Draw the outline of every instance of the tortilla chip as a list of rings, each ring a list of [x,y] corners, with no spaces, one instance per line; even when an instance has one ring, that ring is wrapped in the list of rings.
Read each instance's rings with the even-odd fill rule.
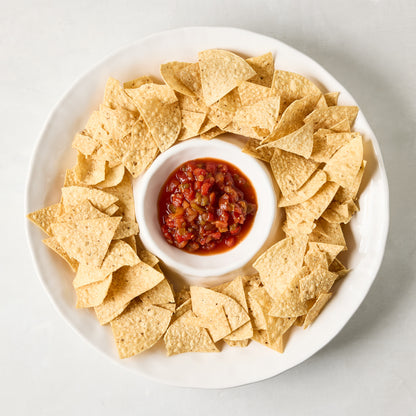
[[[111,322],[111,326],[120,358],[128,358],[140,353],[152,347],[164,334],[168,328],[171,318],[171,312],[159,307],[145,304],[137,299],[129,304],[125,311]]]
[[[256,73],[254,77],[250,78],[250,82],[263,86],[267,87],[271,87],[274,73],[274,61],[272,53],[268,52],[269,53],[259,56],[246,59],[246,62],[253,68]]]
[[[139,227],[137,223],[138,222],[130,221],[126,221],[122,220],[119,224],[116,230],[113,238],[114,240],[121,239],[138,234],[139,232]]]
[[[121,164],[118,165],[111,168],[110,168],[108,162],[105,168],[105,179],[96,185],[99,188],[106,188],[115,186],[119,184],[122,180],[124,176],[125,169],[123,165]]]
[[[208,131],[200,134],[200,138],[206,140],[210,140],[224,133],[224,131],[218,127],[214,127]]]
[[[154,287],[140,296],[140,299],[146,304],[150,304],[162,307],[169,310],[173,312],[175,311],[175,300],[173,291],[168,279],[164,279]]]
[[[318,162],[328,162],[329,160],[337,150],[349,142],[353,139],[360,136],[358,133],[333,133],[333,131],[329,129],[319,129],[313,136],[314,143],[313,144],[313,151],[311,157],[314,160]]]
[[[191,63],[172,61],[174,62],[169,62],[160,66],[160,71],[162,78],[167,85],[174,90],[182,94],[190,96],[194,96],[193,92],[183,84],[178,75],[182,69],[186,68]]]
[[[269,311],[269,315],[282,318],[296,318],[307,313],[308,309],[308,304],[300,299],[300,282],[309,272],[308,267],[303,267],[296,275],[281,294],[278,299],[274,299],[274,302]]]
[[[310,124],[304,121],[305,117],[313,111],[321,95],[308,95],[301,99],[295,101],[286,108],[273,131],[261,144],[273,142],[294,132],[300,128],[305,124]]]
[[[248,315],[244,308],[231,298],[215,291],[201,287],[191,286],[190,290],[191,292],[192,308],[193,312],[199,317],[208,318],[212,315],[211,311],[216,312],[218,305],[223,307],[232,332],[250,320]]]
[[[105,176],[105,168],[106,162],[103,160],[98,160],[92,157],[86,156],[79,152],[77,158],[77,163],[75,167],[75,172],[79,181],[85,184],[90,185],[95,185],[100,182],[104,180]]]
[[[326,182],[318,191],[317,193],[307,200],[299,204],[286,207],[286,217],[289,228],[294,224],[298,224],[304,222],[309,222],[313,225],[313,221],[319,218],[326,209],[334,197],[339,187],[335,182]]]
[[[253,336],[253,340],[259,343],[280,353],[284,353],[284,346],[283,337],[278,338],[274,343],[270,343],[267,331],[260,330],[258,331],[255,330]]]
[[[178,141],[183,141],[191,138],[197,136],[205,119],[206,115],[203,113],[194,112],[192,111],[182,110],[182,126]]]
[[[297,130],[290,134],[272,142],[262,145],[272,148],[278,148],[282,150],[300,155],[307,159],[311,156],[313,148],[314,143],[313,136],[313,129],[312,124],[306,124]]]
[[[136,243],[137,241],[137,252],[140,259],[151,267],[154,267],[159,261],[157,257],[155,256],[145,248],[140,238],[137,238]]]
[[[337,274],[329,271],[323,268],[313,269],[308,275],[302,277],[299,281],[300,298],[301,302],[316,298],[320,295],[328,292],[337,278]]]
[[[143,262],[141,262],[131,267],[127,266],[120,269],[113,273],[113,280],[109,290],[108,294],[103,303],[95,308],[96,315],[101,325],[108,323],[120,314],[126,307],[131,300],[147,291],[151,289],[164,279],[163,274],[155,270]]]
[[[301,187],[309,178],[319,165],[318,163],[304,158],[293,153],[283,151],[279,149],[275,149],[272,159],[270,161],[271,168],[277,183],[283,195],[287,197]]]
[[[137,115],[138,110],[131,98],[127,95],[120,82],[114,78],[110,77],[107,81],[105,88],[103,104],[112,109],[120,109],[129,111]]]
[[[362,137],[360,136],[355,138],[341,148],[333,155],[324,168],[329,180],[337,183],[343,187],[346,188],[350,187],[353,183],[360,169],[363,159],[363,150]]]
[[[157,83],[152,76],[142,76],[124,83],[123,86],[126,89],[133,89],[138,88],[143,85],[145,84],[152,83]]]
[[[237,110],[233,120],[236,123],[241,126],[245,126],[251,128],[256,128],[268,130],[270,132],[272,131],[276,123],[278,117],[280,101],[279,97],[269,97],[248,106],[243,106]]]
[[[111,216],[115,214],[119,209],[118,205],[116,204],[112,204],[105,210],[104,211],[105,214],[109,216]]]
[[[343,223],[345,224],[349,222],[354,214],[354,213],[358,211],[358,207],[353,200],[349,200],[344,203],[340,203],[336,201],[333,201],[322,215],[325,220],[331,223]]]
[[[344,203],[352,199],[356,199],[360,186],[364,172],[365,167],[367,163],[364,159],[361,165],[360,169],[354,179],[347,188],[341,187],[340,188],[334,198],[337,202]]]
[[[198,63],[192,63],[180,70],[178,74],[179,80],[191,91],[198,97],[202,97],[202,86],[201,81],[200,68]]]
[[[261,279],[267,291],[273,299],[278,299],[282,293],[290,283],[301,267],[303,262],[303,258],[306,250],[307,238],[301,238],[297,239],[289,237],[278,242],[263,253],[255,262],[253,266],[259,273]]]
[[[291,193],[285,197],[280,198],[278,205],[280,207],[285,207],[302,203],[309,199],[317,193],[320,188],[324,185],[327,180],[327,177],[324,171],[317,169],[312,175],[306,183],[297,190]]]
[[[340,133],[343,132],[351,132],[350,122],[349,122],[348,118],[346,118],[338,122],[329,128],[334,132]]]
[[[107,253],[100,267],[81,265],[78,268],[77,274],[73,282],[73,286],[76,288],[90,284],[95,282],[104,280],[109,275],[124,266],[133,266],[139,263],[140,260],[132,248],[124,241],[112,241],[110,245]]]
[[[260,101],[269,97],[270,95],[270,88],[259,85],[252,82],[244,81],[239,85],[238,90],[237,88],[240,98],[242,106],[252,105]]]
[[[77,272],[79,262],[69,256],[68,255],[59,244],[56,238],[54,237],[49,237],[49,238],[42,240],[45,245],[51,249],[56,253],[63,259],[64,259],[74,272]]]
[[[122,215],[124,220],[129,221],[136,222],[135,213],[134,202],[132,184],[131,176],[126,172],[124,175],[123,180],[117,185],[113,187],[106,188],[105,192],[110,195],[117,200],[117,204],[119,208],[120,215]]]
[[[272,158],[274,153],[274,149],[265,147],[259,147],[261,142],[258,140],[253,138],[249,138],[251,139],[248,139],[243,149],[242,150],[243,152],[264,161],[269,162]]]
[[[254,77],[257,73],[252,68],[245,60],[231,52],[224,50],[217,50],[213,49],[203,51],[198,53],[200,72],[201,70],[201,81],[204,100],[207,105],[212,105],[222,97],[236,87],[242,82]]]
[[[95,151],[94,156],[96,159],[101,160],[107,161],[110,168],[121,164],[121,160],[119,156],[116,152],[110,145],[106,143],[102,143],[99,148]],[[108,141],[113,145],[118,140],[114,138],[113,136],[111,141]],[[120,137],[124,137],[122,136],[117,136]]]
[[[318,246],[314,243],[309,243],[309,247],[306,254],[305,253],[304,262],[305,266],[307,266],[309,270],[313,270],[319,268],[328,269],[329,264],[327,255],[324,251],[320,250]],[[313,246],[310,244],[315,244]]]
[[[338,278],[344,277],[349,271],[338,259],[334,259],[332,263],[331,263],[329,267],[329,271],[330,271],[337,274],[338,276]]]
[[[275,70],[271,88],[273,94],[281,97],[282,110],[286,109],[293,101],[299,100],[307,96],[316,95],[320,96],[322,91],[312,82],[303,76],[299,74],[291,72],[279,70]]]
[[[69,207],[74,205],[78,205],[87,200],[89,200],[95,207],[101,211],[105,210],[111,205],[118,201],[118,198],[108,193],[108,189],[106,189],[106,192],[96,189],[88,188],[86,187],[72,186],[62,188],[62,202],[65,211]]]
[[[320,313],[324,307],[331,297],[333,293],[324,293],[326,294],[321,294],[315,302],[313,306],[311,307],[306,315],[303,325],[304,330],[305,329],[309,326],[310,326]]]
[[[324,96],[327,106],[336,106],[338,102],[338,100],[340,93],[338,92],[331,92],[329,93],[325,93]]]
[[[191,291],[187,288],[184,288],[179,291],[180,292],[175,292],[175,299],[177,306],[178,307],[179,307],[186,302],[191,299],[190,292]]]
[[[309,249],[312,250],[317,249],[324,253],[325,253],[327,261],[326,266],[324,267],[328,268],[328,265],[331,264],[339,253],[344,250],[344,246],[342,245],[331,244],[325,243],[314,242],[310,242],[309,245]]]
[[[97,150],[100,145],[99,141],[96,140],[89,136],[83,132],[79,133],[77,133],[72,143],[72,147],[74,148],[86,156],[90,156]]]
[[[52,224],[52,231],[58,242],[67,253],[71,257],[75,259],[81,264],[100,267],[107,252],[107,251],[115,231],[120,221],[121,217],[109,217],[107,218],[101,218],[82,221],[75,223],[56,223]]]
[[[315,222],[316,227],[313,231],[309,236],[309,241],[312,242],[324,243],[344,246],[346,249],[346,243],[342,231],[340,224],[333,224],[329,223],[322,218]]]
[[[304,122],[307,123],[312,122],[314,126],[314,130],[316,131],[321,128],[330,128],[341,121],[347,118],[349,123],[350,127],[353,125],[359,111],[358,107],[354,106],[332,106],[330,107],[321,109],[317,109],[307,116],[305,116]]]
[[[29,220],[41,229],[50,236],[53,236],[53,232],[51,226],[55,222],[57,217],[60,213],[61,209],[61,205],[62,204],[58,203],[38,210],[28,214],[27,217]]]
[[[218,348],[214,344],[205,328],[195,326],[189,323],[189,318],[194,316],[191,310],[189,310],[173,322],[169,327],[164,337],[164,340],[168,356],[189,352],[219,352]]]
[[[163,152],[173,145],[177,139],[179,135],[181,127],[181,113],[178,101],[174,92],[171,88],[165,85],[149,84],[145,84],[138,88],[125,90],[133,100],[139,109],[160,151]]]
[[[79,287],[75,288],[77,298],[76,305],[77,308],[88,308],[97,306],[101,304],[104,300],[107,294],[112,281],[112,273],[102,280]]]

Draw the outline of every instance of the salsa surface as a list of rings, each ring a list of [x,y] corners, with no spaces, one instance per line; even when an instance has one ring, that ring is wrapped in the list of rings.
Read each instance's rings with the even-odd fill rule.
[[[187,161],[172,172],[160,190],[158,201],[158,217],[162,233],[168,243],[191,253],[202,255],[218,254],[234,247],[245,237],[252,225],[257,209],[257,203],[256,192],[248,178],[235,166],[222,160],[206,158]]]

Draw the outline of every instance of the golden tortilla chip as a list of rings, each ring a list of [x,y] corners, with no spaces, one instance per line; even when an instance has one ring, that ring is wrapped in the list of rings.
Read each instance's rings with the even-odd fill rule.
[[[340,188],[334,198],[337,202],[344,203],[352,199],[356,199],[360,186],[364,172],[365,167],[367,163],[364,159],[361,165],[360,169],[354,179],[351,183],[347,188],[341,187]]]
[[[337,274],[323,268],[319,268],[313,270],[307,275],[303,277],[299,280],[299,288],[300,298],[301,302],[316,298],[320,295],[328,292],[337,278]]]
[[[168,279],[164,279],[154,287],[141,295],[140,298],[144,303],[159,306],[172,311],[173,313],[175,310],[175,299],[173,291]]]
[[[300,188],[310,177],[315,171],[319,165],[318,163],[304,158],[293,153],[283,151],[279,149],[275,149],[272,159],[270,160],[270,164],[273,174],[280,189],[283,195],[287,197]]]
[[[75,278],[72,285],[76,288],[90,284],[95,282],[104,280],[109,275],[124,266],[133,266],[139,263],[140,260],[132,248],[124,241],[112,241],[110,245],[107,253],[100,267],[81,265],[79,267]]]
[[[211,311],[216,312],[218,306],[222,306],[229,323],[232,332],[250,320],[248,315],[244,308],[231,298],[215,291],[201,287],[191,286],[190,291],[191,291],[192,309],[195,314],[199,317],[210,317],[212,313]]]
[[[120,358],[127,358],[138,354],[152,347],[164,334],[168,328],[171,318],[172,313],[168,310],[151,305],[145,304],[137,299],[129,304],[125,311],[111,322],[111,326]]]
[[[75,223],[54,223],[51,227],[54,235],[59,243],[69,256],[75,259],[81,264],[100,267],[107,252],[107,251],[115,231],[120,221],[121,217],[109,217],[107,218],[101,218],[82,221]]]
[[[178,141],[183,141],[191,138],[197,136],[205,119],[206,115],[203,113],[194,112],[192,111],[182,110],[181,115],[182,113],[182,126]]]
[[[303,325],[304,329],[305,329],[309,326],[310,326],[320,313],[324,307],[331,297],[333,293],[327,293],[319,295],[319,296],[312,307],[311,307],[306,315]]]
[[[348,143],[342,147],[333,155],[324,168],[324,170],[327,174],[329,180],[337,183],[345,188],[349,188],[353,183],[361,167],[363,159],[363,148],[362,137],[360,136],[353,139]]]
[[[66,170],[65,174],[64,183],[63,187],[77,186],[89,188],[92,188],[92,186],[87,185],[78,180],[77,176],[75,172],[75,165],[74,167]]]
[[[194,92],[187,88],[180,79],[178,74],[185,68],[190,65],[190,63],[173,61],[174,62],[169,62],[160,66],[160,71],[162,78],[167,85],[174,90],[182,94],[190,96],[195,96]]]
[[[353,139],[360,136],[358,133],[333,133],[333,131],[329,129],[319,129],[313,136],[314,143],[313,144],[313,151],[311,157],[314,160],[318,162],[328,162],[329,160],[337,150],[349,142]]]
[[[304,122],[307,123],[312,122],[314,126],[315,131],[321,128],[327,128],[327,130],[347,117],[350,127],[353,125],[359,111],[358,107],[352,106],[332,106],[330,107],[321,109],[317,109],[307,116],[305,116]]]
[[[320,96],[322,91],[312,82],[303,76],[299,74],[291,72],[279,70],[275,70],[271,88],[273,95],[281,96],[282,106],[282,110],[286,109],[293,101],[299,100],[307,96],[315,95]]]
[[[222,97],[236,87],[242,82],[254,77],[257,73],[252,68],[245,60],[231,52],[224,50],[217,50],[213,49],[203,51],[198,53],[199,64],[201,75],[201,81],[204,100],[207,105],[212,105]]]
[[[30,221],[40,228],[47,234],[50,236],[53,236],[53,232],[51,226],[55,222],[57,217],[60,213],[61,209],[61,204],[57,203],[47,207],[43,208],[28,214],[27,217]]]
[[[56,253],[63,259],[64,259],[74,272],[77,272],[79,262],[69,256],[68,255],[59,244],[56,238],[54,237],[49,237],[49,238],[42,240],[45,245],[51,249]]]
[[[345,132],[351,132],[350,122],[349,122],[348,118],[346,118],[338,122],[329,128],[334,132],[338,133]]]
[[[324,96],[327,106],[336,106],[338,102],[338,100],[340,93],[338,92],[331,92],[329,93],[325,93]]]
[[[313,270],[319,268],[328,269],[329,264],[327,254],[323,251],[319,249],[319,247],[314,243],[309,243],[308,247],[309,246],[304,258],[304,265],[308,267],[309,270]]]
[[[327,260],[326,268],[328,268],[328,265],[331,264],[339,253],[344,250],[344,246],[342,245],[330,244],[326,243],[314,242],[310,242],[309,245],[309,249],[313,249],[311,250],[317,249],[325,253]]]
[[[292,280],[287,287],[281,294],[278,299],[274,299],[274,302],[269,311],[269,315],[282,318],[296,318],[307,313],[308,309],[308,304],[300,299],[300,282],[309,272],[308,267],[303,267]]]
[[[189,318],[194,316],[191,310],[189,310],[173,322],[169,327],[164,337],[164,340],[168,356],[189,352],[219,352],[218,348],[214,344],[205,328],[195,326],[189,323]]]
[[[131,98],[127,95],[120,82],[114,78],[110,77],[107,81],[105,88],[103,104],[112,109],[121,109],[129,111],[137,115],[138,110]]]
[[[104,188],[113,187],[119,184],[122,180],[124,176],[125,170],[124,166],[121,164],[118,165],[113,167],[110,167],[108,163],[107,163],[105,167],[105,179],[96,185],[96,186],[100,188]]]
[[[137,223],[138,222],[131,221],[127,221],[121,220],[115,232],[113,239],[116,240],[121,239],[135,235],[139,233],[139,227]]]
[[[74,222],[74,223],[85,220],[91,219],[104,218],[108,218],[108,215],[95,208],[90,202],[89,200],[84,200],[81,204],[77,205],[71,205],[66,207],[65,212],[60,215],[56,217],[55,222]]]
[[[104,211],[105,214],[109,216],[111,216],[115,214],[119,209],[118,205],[116,204],[112,204],[105,210]]]
[[[268,52],[269,53],[259,56],[246,59],[246,62],[253,68],[256,73],[254,77],[250,78],[250,82],[263,86],[267,87],[271,87],[274,73],[274,61],[272,53]]]
[[[337,274],[338,276],[338,278],[344,277],[349,271],[338,259],[334,259],[332,263],[331,263],[329,267],[329,271],[330,271]]]
[[[316,227],[313,231],[309,236],[309,241],[312,242],[324,243],[344,246],[346,249],[346,244],[345,239],[343,235],[341,227],[339,224],[335,224],[329,223],[322,218],[315,222]]]
[[[159,261],[157,257],[155,256],[145,248],[142,242],[138,236],[136,240],[137,244],[137,252],[140,259],[151,267],[154,267]]]
[[[252,105],[260,101],[260,100],[268,98],[270,95],[270,88],[265,87],[254,83],[250,81],[243,81],[237,89],[239,94],[241,103],[243,106]]]
[[[178,74],[179,80],[191,91],[198,97],[202,98],[202,86],[201,81],[200,68],[198,63],[192,63],[180,70]],[[203,105],[206,106],[205,102]]]
[[[88,156],[84,156],[82,153],[78,153],[77,159],[77,163],[75,167],[75,172],[79,181],[85,184],[90,185],[95,185],[105,179],[105,170],[106,162],[103,160],[98,160],[92,157]]]
[[[89,136],[83,132],[79,133],[77,133],[72,143],[72,147],[74,148],[86,156],[90,156],[97,150],[100,145],[99,141]]]
[[[321,187],[326,183],[327,177],[324,171],[317,169],[312,175],[299,189],[279,199],[278,207],[285,207],[302,203],[309,199],[316,194]]]
[[[349,222],[354,214],[358,211],[358,207],[353,200],[349,200],[341,204],[340,202],[334,201],[330,204],[326,210],[322,215],[325,220],[331,223],[343,223],[345,224]]]
[[[339,187],[335,182],[326,182],[318,191],[317,193],[307,200],[299,204],[286,207],[286,219],[289,228],[294,228],[294,224],[305,223],[310,223],[312,226],[313,222],[319,218],[333,199]],[[312,227],[311,227],[310,231],[312,231]]]
[[[160,151],[163,152],[172,146],[178,138],[181,127],[181,113],[177,98],[174,92],[169,86],[153,84],[143,84],[140,88],[132,89],[128,89],[127,92],[139,109]]]
[[[313,111],[321,95],[308,95],[301,99],[295,101],[287,107],[271,134],[261,143],[263,144],[272,142],[288,135],[294,132],[300,128],[305,124],[310,124],[305,122],[304,121],[305,117]]]
[[[113,280],[109,290],[108,294],[103,303],[95,308],[96,314],[101,326],[111,321],[123,311],[131,300],[151,289],[164,279],[163,274],[155,270],[143,262],[141,262],[131,267],[127,266],[120,269],[113,273]]]
[[[282,150],[300,155],[307,159],[311,156],[314,144],[313,135],[313,129],[312,124],[306,124],[297,130],[290,134],[272,142],[262,145],[272,148],[278,148]]]
[[[218,127],[214,127],[208,131],[200,134],[200,138],[206,140],[210,140],[224,133],[224,131]]]
[[[274,150],[275,149],[266,147],[260,146],[261,141],[253,138],[249,138],[251,139],[248,139],[243,149],[242,150],[243,152],[264,161],[269,162],[270,162],[274,154]]]
[[[263,253],[255,262],[253,266],[259,273],[261,279],[267,291],[273,299],[278,299],[282,293],[290,283],[301,267],[306,249],[307,242],[307,238],[293,238],[289,237],[278,242]]]
[[[262,330],[258,330],[260,331],[255,330],[253,336],[253,340],[259,343],[280,353],[284,353],[284,347],[283,336],[277,339],[274,343],[270,343],[267,331]]]
[[[106,192],[96,189],[88,188],[86,187],[72,186],[62,188],[62,203],[65,210],[70,206],[78,205],[87,200],[89,200],[95,207],[101,211],[105,210],[111,205],[118,201],[118,198],[108,193],[108,189],[106,189]]]
[[[131,176],[126,172],[122,181],[117,185],[113,187],[106,188],[105,192],[110,195],[117,200],[117,204],[119,208],[120,215],[122,215],[124,220],[129,221],[136,222],[135,213],[134,202],[132,184]]]
[[[126,89],[133,89],[138,88],[143,85],[145,84],[152,83],[157,83],[153,77],[151,76],[142,76],[124,83],[123,86]]]
[[[179,291],[180,292],[175,292],[175,300],[178,308],[183,304],[189,300],[191,299],[190,291],[188,288],[184,288]]]
[[[75,288],[77,298],[76,305],[77,308],[88,308],[97,306],[101,304],[104,300],[107,295],[110,286],[112,281],[112,273],[102,280],[79,287]]]

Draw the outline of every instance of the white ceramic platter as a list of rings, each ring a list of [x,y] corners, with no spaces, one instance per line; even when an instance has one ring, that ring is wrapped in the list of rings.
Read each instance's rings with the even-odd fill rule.
[[[76,310],[74,292],[71,284],[73,276],[65,264],[41,242],[44,235],[32,225],[27,225],[27,232],[37,272],[55,306],[76,331],[104,354],[124,367],[157,381],[173,385],[206,388],[222,388],[236,386],[261,380],[274,376],[304,361],[328,343],[344,326],[362,302],[375,278],[382,260],[389,223],[388,186],[380,149],[372,130],[360,111],[354,128],[364,135],[364,156],[368,163],[365,172],[360,200],[360,212],[355,215],[346,231],[349,251],[345,262],[352,270],[337,288],[335,294],[318,319],[308,330],[294,328],[288,341],[284,354],[279,354],[254,342],[242,349],[225,346],[220,354],[205,354],[189,353],[167,358],[161,344],[132,359],[119,361],[109,326],[101,327],[90,310]],[[317,83],[324,91],[341,91],[339,105],[358,105],[345,88],[317,63],[305,55],[277,40],[258,34],[234,28],[195,27],[174,30],[153,35],[138,41],[104,60],[75,83],[53,110],[36,145],[28,177],[26,207],[26,212],[30,212],[59,200],[65,169],[73,165],[76,156],[70,145],[74,134],[84,126],[90,114],[101,103],[105,82],[110,75],[124,82],[141,75],[159,75],[159,64],[173,60],[196,61],[198,51],[211,48],[229,49],[246,57],[259,55],[271,51],[275,56],[277,68],[300,73]]]

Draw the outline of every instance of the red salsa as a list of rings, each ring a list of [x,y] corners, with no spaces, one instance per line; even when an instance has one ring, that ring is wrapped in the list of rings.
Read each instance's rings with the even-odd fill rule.
[[[227,162],[215,159],[205,158],[188,161],[171,173],[161,189],[158,200],[158,214],[161,230],[168,243],[186,251],[201,255],[216,254],[227,250],[235,246],[246,236],[252,225],[257,209],[257,202],[255,190],[249,180],[238,168]]]

